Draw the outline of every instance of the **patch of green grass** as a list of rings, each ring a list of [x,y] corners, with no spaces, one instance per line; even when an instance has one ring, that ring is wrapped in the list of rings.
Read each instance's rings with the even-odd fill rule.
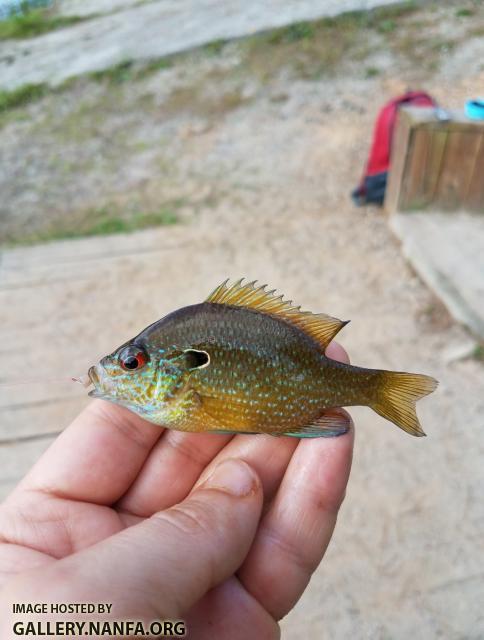
[[[132,60],[126,60],[107,68],[87,74],[90,79],[99,82],[106,82],[112,85],[120,85],[129,82],[135,81],[162,70],[167,69],[172,67],[174,63],[173,57],[162,57],[164,58],[150,60],[147,62],[135,62]]]
[[[142,66],[138,71],[138,76],[143,77],[152,73],[167,69],[172,68],[174,64],[174,57],[162,57],[164,58],[155,59],[151,60],[144,64]]]
[[[439,4],[434,1],[429,3],[426,11],[422,11],[411,18],[402,22],[392,34],[384,34],[386,45],[400,60],[399,62],[404,65],[411,65],[414,72],[428,74],[434,73],[438,70],[443,59],[451,53],[462,40],[462,36],[443,38],[439,36],[421,37],[421,34],[427,32],[432,33],[433,19],[429,16],[433,10],[438,8]],[[467,30],[466,38],[474,36],[471,30]],[[453,19],[450,14],[448,19]]]
[[[360,10],[352,11],[330,18],[324,19],[320,22],[325,23],[329,26],[345,30],[352,29],[373,29],[382,33],[387,33],[395,30],[398,25],[398,20],[407,16],[415,12],[418,8],[417,3],[412,1],[397,3],[396,5],[379,7],[369,10]]]
[[[202,48],[206,53],[212,56],[216,56],[221,54],[224,48],[228,41],[224,39],[218,39],[205,44]]]
[[[97,82],[106,82],[110,84],[117,85],[130,81],[134,78],[134,71],[133,73],[134,63],[132,60],[125,60],[111,67],[101,70],[88,73],[89,78]]]
[[[74,237],[103,235],[119,233],[125,233],[156,226],[170,226],[179,222],[179,217],[174,209],[167,207],[162,207],[160,210],[148,212],[136,212],[130,215],[124,216],[114,213],[108,209],[102,209],[94,210],[88,217],[84,225],[80,225],[79,229],[70,231],[70,237]]]
[[[86,19],[85,17],[73,16],[59,16],[53,15],[49,10],[43,9],[30,9],[17,14],[14,14],[5,19],[0,21],[0,40],[29,38],[75,24]]]
[[[365,70],[365,77],[367,78],[371,78],[376,76],[379,75],[380,72],[378,68],[374,67],[367,67]]]
[[[324,20],[311,24],[301,23],[255,35],[241,42],[241,66],[251,74],[257,76],[262,83],[270,82],[284,67],[291,69],[296,77],[307,79],[315,79],[334,68],[341,59],[345,51],[351,50],[354,43],[349,35],[331,26],[328,21]]]
[[[334,72],[343,61],[363,62],[379,42],[376,38],[381,35],[388,36],[399,30],[401,26],[418,8],[416,2],[403,2],[394,6],[378,8],[368,11],[353,11],[311,22],[302,22],[254,35],[241,41],[242,57],[241,65],[251,72],[255,72],[263,83],[268,82],[284,67],[291,69],[297,77],[313,80]]]
[[[26,105],[44,96],[49,90],[48,86],[44,83],[38,84],[27,84],[10,91],[0,90],[0,114],[12,109]]]
[[[174,225],[180,223],[180,219],[175,208],[181,204],[176,201],[172,207],[167,206],[155,211],[141,212],[136,212],[130,215],[121,215],[113,212],[111,208],[104,208],[94,209],[86,212],[84,220],[78,222],[75,227],[71,226],[53,225],[50,229],[27,236],[7,239],[7,246],[29,245],[66,239],[71,239],[122,233],[128,233],[152,227]]]
[[[452,51],[456,46],[456,42],[451,40],[437,39],[430,41],[429,46],[430,44],[430,50],[439,53],[448,53]]]
[[[413,13],[419,9],[419,4],[423,4],[413,0],[409,0],[397,3],[393,5],[389,5],[375,8],[372,12],[377,20],[392,19],[396,19]]]
[[[466,8],[460,8],[455,11],[455,16],[458,17],[470,17],[474,15],[474,13],[472,9]]]
[[[379,22],[377,26],[377,30],[381,33],[389,33],[394,32],[397,26],[397,22],[395,20],[391,19],[384,19]]]
[[[476,360],[480,362],[484,362],[484,344],[477,344],[473,352],[472,357]]]
[[[303,40],[308,40],[314,37],[316,32],[315,24],[308,22],[299,22],[277,29],[271,30],[267,35],[267,41],[273,45],[280,45],[278,44],[297,42]]]
[[[104,83],[115,86],[134,81],[161,70],[169,68],[173,65],[173,57],[168,57],[137,64],[129,59],[106,69],[89,73],[84,76],[89,80]],[[78,81],[83,81],[81,76],[67,78],[60,86],[54,88],[45,83],[23,85],[13,90],[0,90],[0,116],[6,112],[29,104],[40,99],[49,93],[58,93],[70,90]]]

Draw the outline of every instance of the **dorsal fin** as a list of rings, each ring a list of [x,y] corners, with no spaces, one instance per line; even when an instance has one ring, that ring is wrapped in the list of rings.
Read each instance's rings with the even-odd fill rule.
[[[266,291],[267,285],[256,286],[257,280],[243,285],[243,278],[230,286],[227,279],[211,293],[205,302],[244,307],[276,316],[297,327],[325,348],[334,337],[347,323],[336,318],[323,314],[313,314],[307,311],[301,311],[300,307],[293,306],[292,301],[284,301],[282,295],[276,295],[275,290]]]

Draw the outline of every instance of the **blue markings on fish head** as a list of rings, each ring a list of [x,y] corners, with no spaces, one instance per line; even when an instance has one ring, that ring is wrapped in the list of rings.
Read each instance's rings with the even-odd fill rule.
[[[99,364],[89,370],[89,376],[94,386],[91,396],[104,399],[126,407],[153,422],[161,423],[169,408],[168,406],[183,388],[186,377],[186,371],[177,360],[177,356],[182,352],[178,349],[176,351],[160,349],[152,351],[139,345],[128,344],[123,346],[112,354],[103,358]]]

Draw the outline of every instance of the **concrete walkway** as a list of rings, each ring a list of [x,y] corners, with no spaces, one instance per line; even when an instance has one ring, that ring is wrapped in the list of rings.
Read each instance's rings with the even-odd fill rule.
[[[401,240],[404,253],[421,276],[445,303],[455,318],[470,328],[484,342],[484,216],[479,214],[461,213],[416,212],[394,214],[390,216],[390,225]]]
[[[366,9],[380,5],[395,3],[395,0],[301,0],[295,3],[284,0],[225,0],[160,0],[130,7],[125,2],[102,3],[105,12],[111,7],[114,11],[72,26],[31,39],[0,42],[0,88],[9,90],[28,83],[45,83],[56,85],[72,76],[107,68],[127,60],[142,60],[161,57],[195,47],[214,40],[241,37],[255,32],[304,20],[310,20],[351,10]],[[73,10],[81,13],[97,11],[97,3],[88,2],[82,12],[79,4],[74,3]]]

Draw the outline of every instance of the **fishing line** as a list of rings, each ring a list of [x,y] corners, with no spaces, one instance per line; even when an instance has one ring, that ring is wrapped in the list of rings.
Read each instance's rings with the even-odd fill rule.
[[[70,376],[55,378],[49,378],[41,380],[37,379],[24,380],[4,382],[0,382],[0,388],[15,386],[28,385],[35,385],[51,383],[70,383],[74,382],[79,384],[86,388],[92,383],[87,375],[81,375],[83,376],[74,377]]]

